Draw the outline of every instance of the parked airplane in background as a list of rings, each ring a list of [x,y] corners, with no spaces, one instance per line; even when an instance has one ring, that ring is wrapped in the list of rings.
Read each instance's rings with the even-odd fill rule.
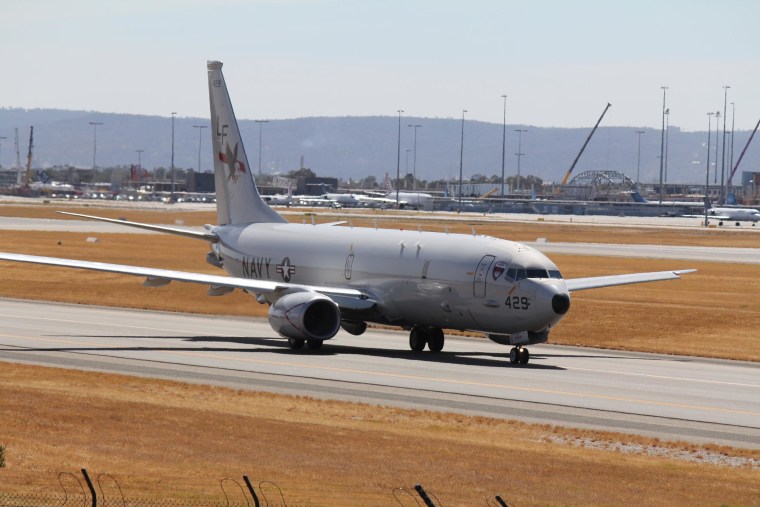
[[[335,223],[318,225],[289,223],[262,200],[254,183],[224,79],[221,62],[207,62],[217,200],[217,225],[198,231],[73,214],[67,214],[184,236],[208,242],[211,248],[205,259],[211,264],[226,271],[227,275],[213,275],[124,265],[6,253],[0,253],[0,259],[116,273],[147,277],[143,285],[154,287],[177,281],[209,285],[209,295],[221,295],[239,288],[251,294],[258,302],[269,304],[269,322],[275,331],[287,339],[291,348],[320,348],[324,341],[334,337],[340,328],[358,336],[366,330],[368,322],[396,326],[410,330],[409,345],[413,351],[441,351],[444,346],[444,328],[482,332],[497,343],[511,345],[510,362],[526,364],[530,359],[526,345],[547,342],[550,332],[570,309],[570,292],[601,287],[675,279],[692,270],[653,272],[564,280],[556,265],[539,251],[520,243],[483,236],[367,228],[342,227]]]
[[[292,192],[292,183],[288,183],[287,194],[283,196],[283,195],[278,194],[266,196],[262,196],[265,202],[270,205],[284,205],[289,206],[294,203],[294,198]]]
[[[419,192],[397,191],[393,189],[389,175],[386,172],[385,177],[386,198],[396,201],[398,197],[399,207],[408,208],[427,210],[429,211],[433,209],[434,200],[435,198],[431,194]]]
[[[719,225],[723,225],[723,221],[734,221],[737,227],[743,221],[747,221],[752,222],[752,226],[755,226],[758,221],[760,221],[760,211],[757,209],[734,207],[713,207],[709,199],[706,199],[706,213],[708,221],[711,219],[719,221]]]

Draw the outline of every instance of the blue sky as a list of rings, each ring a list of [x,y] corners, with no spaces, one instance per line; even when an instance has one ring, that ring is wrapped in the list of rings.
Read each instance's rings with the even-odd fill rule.
[[[138,0],[122,1],[66,0],[28,0],[3,4],[0,20],[0,46],[4,70],[0,93],[0,107],[81,109],[107,112],[208,117],[205,60],[221,60],[238,117],[248,119],[275,119],[318,116],[396,115],[398,108],[415,117],[459,118],[465,108],[468,119],[502,123],[503,95],[507,95],[507,123],[537,126],[592,127],[607,102],[613,103],[602,124],[610,126],[660,127],[663,86],[668,86],[667,97],[671,125],[687,130],[706,130],[708,111],[723,110],[723,85],[730,85],[728,103],[735,102],[737,130],[752,129],[760,115],[760,47],[755,36],[760,4],[755,0],[639,0],[635,2],[608,0],[435,1],[421,0]]]

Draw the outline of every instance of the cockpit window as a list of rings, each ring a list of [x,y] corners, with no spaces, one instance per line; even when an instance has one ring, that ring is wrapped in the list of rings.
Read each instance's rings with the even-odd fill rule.
[[[550,270],[548,271],[550,279],[551,278],[557,279],[561,279],[563,278],[559,270]]]
[[[525,268],[518,268],[512,267],[507,270],[505,277],[514,281],[518,281],[526,278],[527,277]]]
[[[543,269],[534,268],[530,268],[526,270],[527,278],[532,278],[536,279],[547,278],[549,277],[547,270]]]

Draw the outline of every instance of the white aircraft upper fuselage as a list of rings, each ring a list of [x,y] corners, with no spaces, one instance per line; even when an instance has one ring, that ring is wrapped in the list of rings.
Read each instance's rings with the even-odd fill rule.
[[[222,295],[239,288],[253,295],[259,302],[269,304],[269,321],[275,331],[288,339],[291,348],[318,348],[342,328],[351,334],[363,334],[369,322],[393,325],[410,330],[409,348],[418,352],[426,346],[435,353],[444,348],[444,328],[482,332],[498,343],[511,344],[510,362],[527,364],[529,357],[525,344],[546,342],[550,329],[557,325],[569,309],[571,291],[626,284],[676,279],[689,270],[628,274],[565,280],[553,262],[536,250],[520,243],[485,236],[349,227],[337,223],[310,225],[289,223],[263,201],[255,185],[221,70],[221,62],[208,62],[208,73],[216,188],[217,226],[207,226],[204,232],[89,216],[93,219],[194,238],[210,243],[206,261],[227,273],[217,275],[0,252],[0,260],[41,264],[143,276],[148,287],[158,287],[177,281],[209,285],[209,295]]]

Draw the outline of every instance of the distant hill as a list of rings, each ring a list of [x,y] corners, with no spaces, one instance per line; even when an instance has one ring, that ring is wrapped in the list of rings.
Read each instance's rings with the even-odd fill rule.
[[[0,164],[7,168],[15,163],[14,128],[18,127],[22,164],[26,156],[30,125],[34,125],[34,167],[45,167],[68,164],[80,167],[91,167],[93,158],[93,122],[103,123],[97,127],[97,165],[102,167],[137,164],[137,149],[144,150],[141,156],[144,168],[169,167],[171,163],[171,117],[164,117],[43,109],[27,110],[0,108],[0,135],[5,137],[0,154]],[[397,160],[398,117],[315,117],[270,121],[263,125],[261,161],[264,173],[287,172],[300,167],[300,161],[320,175],[357,179],[373,175],[381,181],[386,171],[395,177]],[[593,126],[593,121],[588,128],[546,128],[507,124],[506,176],[516,174],[517,129],[527,129],[522,138],[521,175],[537,175],[546,181],[560,181],[574,159]],[[430,180],[459,178],[461,119],[401,117],[401,174],[413,169],[413,130],[408,124],[422,125],[417,132],[417,178]],[[574,175],[589,170],[618,170],[635,179],[637,159],[637,127],[602,127],[598,129],[574,171]],[[501,174],[502,124],[465,121],[463,176]],[[685,183],[704,183],[707,132],[682,132],[678,127],[670,127],[668,135],[668,180]],[[176,117],[175,122],[175,167],[198,169],[199,130],[194,125],[210,125],[207,118]],[[645,129],[641,139],[641,182],[653,182],[659,179],[660,130]],[[252,168],[258,171],[259,124],[251,120],[240,120],[239,124]],[[740,171],[760,170],[760,148],[757,139],[745,157]],[[201,170],[211,170],[210,129],[202,129]],[[735,160],[749,137],[749,131],[735,132]]]

